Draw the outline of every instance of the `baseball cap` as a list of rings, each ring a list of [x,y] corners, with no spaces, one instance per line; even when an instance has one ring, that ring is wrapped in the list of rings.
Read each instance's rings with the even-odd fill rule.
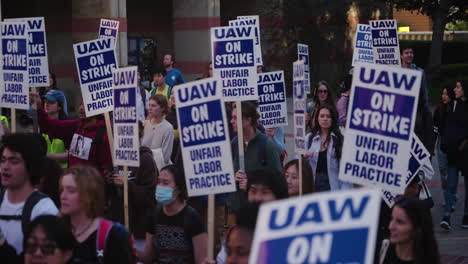
[[[59,101],[62,103],[64,112],[67,114],[68,114],[67,106],[67,102],[64,93],[58,90],[53,90],[55,89],[48,91],[44,97],[46,100],[54,102]]]

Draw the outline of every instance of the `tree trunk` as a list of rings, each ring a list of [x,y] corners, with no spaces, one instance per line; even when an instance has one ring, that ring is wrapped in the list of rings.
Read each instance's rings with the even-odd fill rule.
[[[433,30],[429,61],[427,68],[426,68],[429,87],[439,87],[441,82],[440,77],[440,70],[442,55],[443,40],[445,28],[447,22],[447,18],[449,6],[449,0],[441,0],[439,8],[436,9],[432,16],[433,22]]]

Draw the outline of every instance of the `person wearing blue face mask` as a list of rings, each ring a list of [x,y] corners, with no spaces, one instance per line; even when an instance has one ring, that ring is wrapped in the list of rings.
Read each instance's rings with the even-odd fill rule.
[[[158,205],[155,211],[149,214],[146,235],[145,247],[143,251],[137,251],[138,258],[144,263],[200,263],[206,258],[207,234],[206,227],[197,211],[185,203],[187,198],[187,194],[184,174],[174,165],[170,165],[161,169],[158,179],[156,190],[156,198]]]

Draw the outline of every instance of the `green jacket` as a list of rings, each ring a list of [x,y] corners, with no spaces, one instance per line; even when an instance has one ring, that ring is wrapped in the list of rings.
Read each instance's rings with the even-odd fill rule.
[[[276,170],[281,171],[281,164],[280,157],[281,153],[278,152],[278,149],[272,140],[258,130],[256,130],[256,134],[253,139],[249,141],[247,145],[244,149],[245,154],[244,155],[245,170],[248,176],[252,172],[258,169],[263,168],[278,169]],[[237,189],[237,191],[229,194],[227,204],[230,213],[236,213],[241,207],[247,203],[247,194],[244,190]],[[232,139],[231,146],[233,155],[233,163],[234,173],[239,170],[238,140],[237,136]]]

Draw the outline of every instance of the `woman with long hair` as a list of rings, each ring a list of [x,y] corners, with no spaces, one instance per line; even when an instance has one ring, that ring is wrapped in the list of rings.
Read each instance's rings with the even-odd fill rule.
[[[387,264],[401,263],[428,264],[440,264],[440,259],[439,252],[436,240],[434,234],[431,214],[423,202],[414,198],[406,198],[397,202],[392,209],[392,214],[389,226],[390,234],[389,240],[384,240],[380,252],[380,263]]]
[[[299,181],[300,183],[299,176],[299,160],[295,159],[290,161],[284,166],[283,171],[283,175],[288,185],[288,191],[289,197],[295,196],[299,195]],[[312,172],[312,170],[307,160],[301,160],[302,164],[302,186],[303,190],[302,194],[306,194],[313,193],[315,190],[314,178]]]
[[[324,103],[317,108],[317,114],[313,121],[311,132],[306,135],[305,140],[306,152],[303,156],[308,159],[312,172],[315,177],[315,191],[323,191],[347,189],[351,188],[351,184],[343,182],[338,179],[339,169],[339,165],[342,153],[343,141],[343,136],[341,133],[337,124],[337,113],[333,106]]]
[[[437,152],[439,170],[443,189],[445,189],[447,181],[447,171],[448,167],[447,154],[441,150],[441,146],[444,135],[444,131],[446,123],[446,119],[450,108],[450,103],[455,99],[455,95],[454,90],[444,87],[442,90],[441,98],[441,102],[436,108],[433,115],[434,131],[436,135],[437,139],[435,148],[436,154]]]
[[[120,225],[103,219],[104,209],[104,183],[102,178],[98,171],[91,167],[75,167],[67,170],[60,181],[61,196],[60,194],[61,206],[60,211],[66,221],[70,226],[72,232],[78,243],[74,250],[73,254],[72,263],[102,263],[106,264],[117,263],[132,263],[132,250],[129,242],[130,238],[127,230]],[[97,248],[101,242],[104,242],[104,248]],[[108,233],[103,238],[102,233]]]
[[[333,94],[327,82],[323,80],[320,80],[314,90],[312,100],[312,104],[311,109],[306,112],[310,112],[310,116],[306,116],[306,121],[308,121],[307,129],[312,128],[314,125],[314,120],[318,113],[318,110],[319,106],[326,104],[332,107],[336,112],[335,103],[335,102]]]
[[[174,165],[169,165],[161,169],[158,180],[156,191],[156,199],[159,205],[156,210],[149,215],[146,235],[146,239],[144,251],[137,251],[137,257],[146,264],[155,262],[160,263],[201,263],[206,257],[207,232],[200,215],[193,208],[186,204],[187,194],[184,174]]]
[[[468,175],[468,99],[468,81],[458,80],[454,89],[455,99],[450,103],[446,118],[442,148],[447,154],[448,165],[446,187],[444,191],[445,206],[444,207],[444,216],[440,224],[443,229],[449,230],[451,227],[451,219],[452,207],[455,203],[459,174],[460,171],[464,176]],[[462,228],[468,228],[468,192],[466,192],[468,188],[468,180],[465,180],[465,197],[464,215],[461,224]]]
[[[144,123],[144,132],[142,140],[141,145],[145,146],[153,150],[161,148],[164,160],[164,164],[170,164],[171,156],[173,148],[174,134],[174,127],[164,118],[168,113],[169,109],[168,102],[165,96],[157,94],[150,97],[148,112],[148,119]]]

